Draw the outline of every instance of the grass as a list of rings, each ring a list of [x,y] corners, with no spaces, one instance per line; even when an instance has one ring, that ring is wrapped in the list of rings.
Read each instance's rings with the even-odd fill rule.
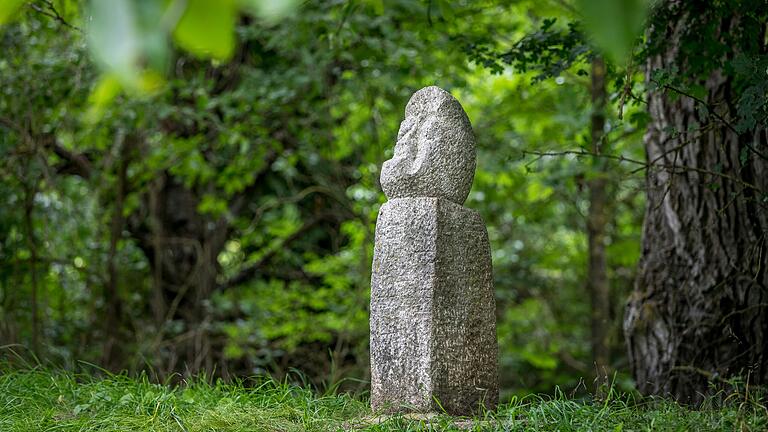
[[[248,388],[242,384],[209,383],[202,379],[177,386],[168,386],[151,383],[146,377],[133,378],[123,375],[96,378],[59,371],[0,369],[0,431],[332,431],[349,429],[377,431],[432,430],[459,430],[459,425],[474,430],[525,431],[731,431],[768,430],[768,410],[756,400],[735,393],[718,403],[710,402],[697,411],[663,400],[652,400],[639,403],[612,393],[602,402],[589,402],[569,400],[560,394],[555,397],[532,396],[512,401],[471,421],[439,415],[427,420],[399,416],[386,419],[374,418],[365,399],[343,394],[320,394],[303,387],[266,380],[251,382]]]

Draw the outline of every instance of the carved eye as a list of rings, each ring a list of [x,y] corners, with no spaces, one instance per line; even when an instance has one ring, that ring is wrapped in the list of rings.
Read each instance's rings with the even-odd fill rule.
[[[422,120],[418,132],[418,142],[426,142],[430,141],[434,139],[435,131],[435,125],[438,121],[437,116],[431,115]]]

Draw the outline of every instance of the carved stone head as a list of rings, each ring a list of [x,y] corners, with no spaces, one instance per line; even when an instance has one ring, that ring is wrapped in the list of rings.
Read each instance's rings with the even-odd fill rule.
[[[405,110],[405,119],[401,124],[392,159],[383,163],[380,179],[383,191],[389,199],[409,197],[436,197],[445,198],[462,205],[469,194],[473,179],[476,163],[474,135],[468,117],[459,102],[449,93],[435,86],[430,86],[417,91],[410,99]]]

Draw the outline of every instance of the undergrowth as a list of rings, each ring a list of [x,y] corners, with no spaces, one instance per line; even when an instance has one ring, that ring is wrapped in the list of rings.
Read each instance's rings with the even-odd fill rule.
[[[753,431],[768,430],[768,410],[758,399],[738,392],[711,399],[697,411],[663,399],[638,400],[609,391],[604,401],[572,401],[558,392],[555,397],[537,396],[517,398],[473,419],[462,419],[440,414],[427,419],[414,416],[377,416],[370,412],[366,398],[340,394],[320,394],[307,388],[266,379],[227,384],[199,379],[174,386],[154,384],[145,376],[112,375],[105,378],[39,369],[21,370],[0,369],[0,431],[306,431],[366,430],[373,431],[441,430],[558,431]]]

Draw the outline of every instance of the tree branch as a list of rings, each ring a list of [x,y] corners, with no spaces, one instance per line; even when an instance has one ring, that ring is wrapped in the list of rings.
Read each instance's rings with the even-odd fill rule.
[[[219,289],[225,290],[241,284],[253,278],[260,273],[262,267],[269,263],[278,253],[286,248],[292,242],[304,236],[305,233],[316,226],[316,225],[332,216],[332,212],[325,212],[319,214],[305,224],[293,233],[281,241],[278,246],[274,247],[263,255],[259,260],[241,271],[240,273],[219,285]]]
[[[92,171],[91,162],[86,155],[80,153],[76,153],[66,149],[58,143],[53,133],[45,133],[38,135],[34,135],[28,130],[6,117],[0,116],[0,125],[17,132],[25,139],[30,141],[38,142],[41,148],[50,149],[59,157],[65,161],[65,163],[57,167],[57,171],[61,173],[78,175],[85,179],[90,178]]]
[[[765,192],[754,184],[747,182],[728,174],[707,169],[695,167],[677,165],[673,163],[672,165],[655,163],[653,162],[649,163],[625,157],[622,155],[615,155],[602,153],[598,154],[584,150],[569,150],[553,152],[544,152],[524,150],[523,155],[529,154],[538,156],[538,158],[528,163],[531,163],[546,156],[554,156],[573,155],[582,156],[601,157],[616,160],[620,162],[627,162],[640,165],[642,170],[655,167],[663,168],[671,171],[675,170],[690,171],[716,176],[732,181],[750,189],[763,193]]]
[[[714,107],[703,100],[693,95],[669,85],[665,85],[661,86],[666,90],[672,91],[681,95],[685,96],[702,105],[716,118],[722,122],[726,127],[738,136],[741,135],[734,126],[714,109]],[[768,156],[759,151],[747,142],[745,144],[749,150],[763,159],[768,161]],[[655,81],[652,81],[658,85],[659,83]]]
[[[82,33],[82,29],[76,26],[69,23],[63,18],[50,0],[39,0],[44,4],[46,9],[41,8],[40,6],[34,3],[30,3],[29,6],[30,7],[37,12],[48,17],[52,18],[64,26],[79,32]]]
[[[649,165],[645,162],[626,157],[622,155],[615,155],[604,153],[596,153],[583,150],[576,150],[554,151],[544,152],[527,150],[523,150],[523,156],[530,154],[531,155],[539,156],[539,158],[549,156],[559,156],[570,155],[585,156],[598,157],[616,160],[620,162],[627,162],[645,166]]]
[[[77,175],[85,179],[89,179],[92,173],[92,169],[90,160],[85,155],[69,151],[56,143],[54,138],[48,145],[56,155],[63,159],[66,163],[57,167],[57,171],[61,173],[67,173]]]

